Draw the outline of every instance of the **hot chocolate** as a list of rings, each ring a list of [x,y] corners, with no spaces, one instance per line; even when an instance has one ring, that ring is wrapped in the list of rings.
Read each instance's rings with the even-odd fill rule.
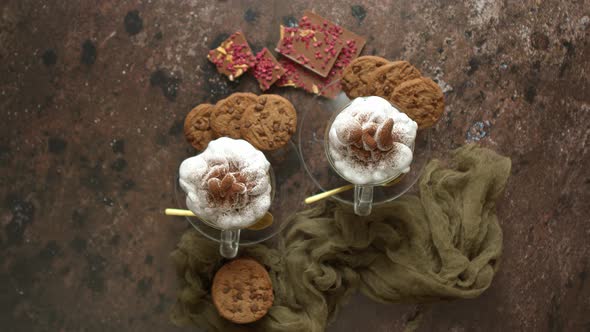
[[[197,156],[186,159],[180,166],[180,185],[187,195],[186,200],[187,207],[196,215],[202,218],[213,226],[220,229],[238,229],[247,227],[253,224],[268,211],[271,201],[271,183],[269,175],[270,164],[262,153],[246,141],[224,137],[210,142],[206,150]]]
[[[417,124],[406,115],[395,108],[386,100],[380,97],[372,96],[356,98],[343,110],[336,116],[329,130],[328,149],[328,156],[337,172],[349,182],[360,185],[383,183],[409,171],[413,155],[412,151],[416,134]]]

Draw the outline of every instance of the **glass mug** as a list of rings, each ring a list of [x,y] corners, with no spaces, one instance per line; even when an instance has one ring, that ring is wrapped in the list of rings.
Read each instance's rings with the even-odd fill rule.
[[[259,219],[249,221],[252,223],[247,227],[225,229],[220,227],[215,223],[210,221],[195,214],[195,216],[207,226],[219,231],[218,239],[220,244],[219,251],[222,257],[230,259],[236,257],[238,252],[240,240],[240,232],[247,229],[256,223]],[[268,175],[270,180],[271,189],[270,196],[270,206],[272,206],[275,194],[275,178],[272,166],[270,166]],[[189,222],[198,229],[201,229],[189,219]],[[268,209],[265,213],[268,213]]]
[[[390,184],[397,180],[401,180],[404,174],[401,171],[393,174],[384,180],[377,182],[372,182],[365,184],[354,184],[354,197],[353,205],[355,214],[362,216],[367,216],[371,214],[373,203],[374,186],[382,186]],[[329,135],[333,123],[338,115],[345,110],[351,105],[352,101],[351,101],[333,115],[328,123],[324,136],[324,152],[332,170],[338,174],[339,176],[347,181],[349,181],[337,168],[330,152]],[[414,152],[414,143],[409,147]],[[393,107],[398,111],[399,109],[392,104]],[[368,168],[367,172],[371,172],[372,170]]]

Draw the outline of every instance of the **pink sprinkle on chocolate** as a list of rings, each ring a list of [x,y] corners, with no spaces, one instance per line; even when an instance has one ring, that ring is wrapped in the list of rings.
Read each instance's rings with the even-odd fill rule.
[[[302,65],[324,78],[329,75],[329,71],[335,62],[338,55],[345,44],[331,33],[333,32],[328,33],[328,28],[333,29],[328,23],[324,28],[313,23],[313,16],[306,15],[299,20],[299,27],[295,28],[289,28],[283,27],[281,35],[282,37],[277,46],[277,50],[288,58]],[[293,85],[293,79],[289,79],[287,85]]]
[[[233,80],[233,77],[237,77],[248,70],[254,63],[254,56],[251,51],[244,36],[240,32],[236,32],[223,42],[217,48],[209,51],[208,59],[217,66],[218,71],[228,76]]]
[[[260,88],[263,90],[267,90],[274,83],[283,75],[285,71],[282,67],[270,52],[267,48],[265,48],[257,54],[255,58],[256,59],[256,63],[254,67],[253,74],[259,83]]]

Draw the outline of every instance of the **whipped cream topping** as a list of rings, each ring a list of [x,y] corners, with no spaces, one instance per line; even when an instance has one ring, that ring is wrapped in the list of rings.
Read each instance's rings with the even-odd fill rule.
[[[187,207],[196,215],[221,229],[235,229],[248,227],[253,224],[268,211],[271,201],[271,183],[269,175],[270,164],[262,153],[245,140],[222,137],[209,143],[207,149],[198,155],[184,160],[180,166],[179,172],[180,178],[179,182],[181,187],[187,195],[186,200]]]
[[[413,147],[416,136],[417,124],[406,115],[395,108],[385,99],[376,96],[356,98],[343,110],[337,115],[329,130],[328,149],[333,165],[338,173],[348,181],[355,184],[379,184],[409,171],[413,156]]]

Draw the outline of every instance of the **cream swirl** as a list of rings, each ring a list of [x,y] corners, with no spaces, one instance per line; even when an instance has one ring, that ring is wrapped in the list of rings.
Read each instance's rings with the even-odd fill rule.
[[[206,150],[198,155],[184,160],[179,169],[180,179],[180,185],[187,195],[186,200],[187,207],[196,215],[200,217],[222,229],[232,229],[248,227],[264,215],[270,207],[271,195],[271,186],[269,174],[270,164],[263,154],[246,141],[223,137],[210,142]]]
[[[377,184],[409,171],[413,155],[412,151],[416,134],[417,124],[406,115],[395,108],[386,100],[380,97],[373,96],[356,98],[352,103],[337,115],[330,128],[328,144],[330,156],[337,171],[347,180],[356,184]]]

